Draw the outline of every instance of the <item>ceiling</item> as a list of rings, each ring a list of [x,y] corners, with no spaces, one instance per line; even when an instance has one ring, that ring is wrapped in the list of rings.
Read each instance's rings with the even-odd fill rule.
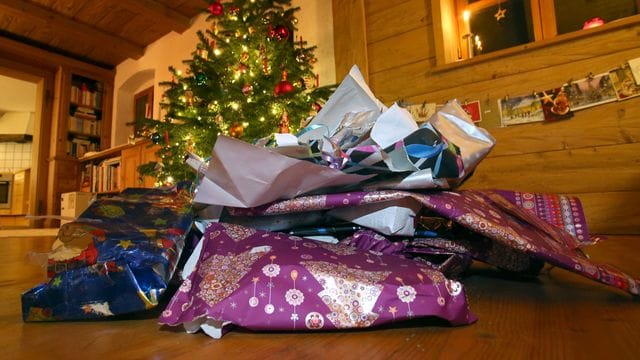
[[[193,18],[207,8],[209,2],[205,0],[0,0],[0,35],[107,68],[113,68],[118,64],[129,58],[137,59],[143,55],[146,46],[172,31],[180,33],[190,27]]]

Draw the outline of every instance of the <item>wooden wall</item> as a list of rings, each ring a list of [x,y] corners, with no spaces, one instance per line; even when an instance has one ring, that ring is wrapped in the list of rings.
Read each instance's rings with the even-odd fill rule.
[[[559,86],[570,79],[580,79],[591,73],[604,72],[640,55],[640,14],[604,28],[582,31],[579,35],[567,34],[555,40],[525,45],[499,53],[479,56],[467,61],[451,64],[436,63],[438,25],[434,25],[431,0],[333,0],[337,76],[340,80],[354,62],[359,65],[377,97],[388,104],[401,99],[417,103],[425,101],[441,103],[455,98],[461,101],[481,100],[483,115],[483,124],[497,139],[496,149],[479,166],[474,176],[463,186],[467,188],[497,188],[539,192],[551,192],[576,195],[583,201],[591,232],[605,234],[640,234],[640,159],[640,98],[607,104],[576,112],[572,119],[554,123],[536,123],[500,128],[497,100],[502,97],[522,95]],[[363,23],[364,29],[352,28]],[[339,30],[352,26],[349,31]]]

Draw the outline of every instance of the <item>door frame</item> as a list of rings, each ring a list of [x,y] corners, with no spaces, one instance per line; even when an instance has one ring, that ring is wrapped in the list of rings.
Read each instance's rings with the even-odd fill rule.
[[[36,84],[36,103],[34,111],[34,130],[32,142],[32,155],[29,186],[29,215],[35,216],[29,220],[29,227],[44,227],[45,221],[38,216],[46,215],[47,206],[47,190],[48,158],[51,140],[51,130],[55,72],[46,69],[32,66],[25,63],[11,60],[4,58],[0,58],[0,74]]]

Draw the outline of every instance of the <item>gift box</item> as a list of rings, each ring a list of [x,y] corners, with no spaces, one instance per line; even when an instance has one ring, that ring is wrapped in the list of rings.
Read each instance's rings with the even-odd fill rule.
[[[219,338],[232,325],[254,330],[308,331],[365,328],[412,319],[427,317],[439,317],[454,325],[469,324],[477,319],[469,311],[462,284],[457,281],[448,279],[429,264],[412,261],[397,255],[389,255],[371,250],[365,251],[348,245],[324,243],[289,235],[258,230],[233,224],[211,223],[205,232],[195,266],[161,315],[160,323],[174,326],[182,324],[189,333],[201,329],[214,338]]]
[[[44,321],[93,319],[145,310],[157,306],[159,298],[164,292],[175,270],[193,221],[190,207],[191,199],[187,190],[181,186],[170,189],[127,189],[118,195],[100,198],[92,203],[76,221],[64,224],[59,231],[56,241],[48,255],[47,274],[48,282],[36,286],[22,295],[23,320],[28,321]]]

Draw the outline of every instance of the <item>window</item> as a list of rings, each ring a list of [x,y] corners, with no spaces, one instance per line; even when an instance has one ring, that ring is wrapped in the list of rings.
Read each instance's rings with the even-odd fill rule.
[[[557,36],[604,24],[638,14],[640,7],[640,0],[432,0],[433,13],[441,17],[433,22],[441,27],[442,34],[435,34],[443,40],[439,62],[448,63],[524,44],[553,38]]]

